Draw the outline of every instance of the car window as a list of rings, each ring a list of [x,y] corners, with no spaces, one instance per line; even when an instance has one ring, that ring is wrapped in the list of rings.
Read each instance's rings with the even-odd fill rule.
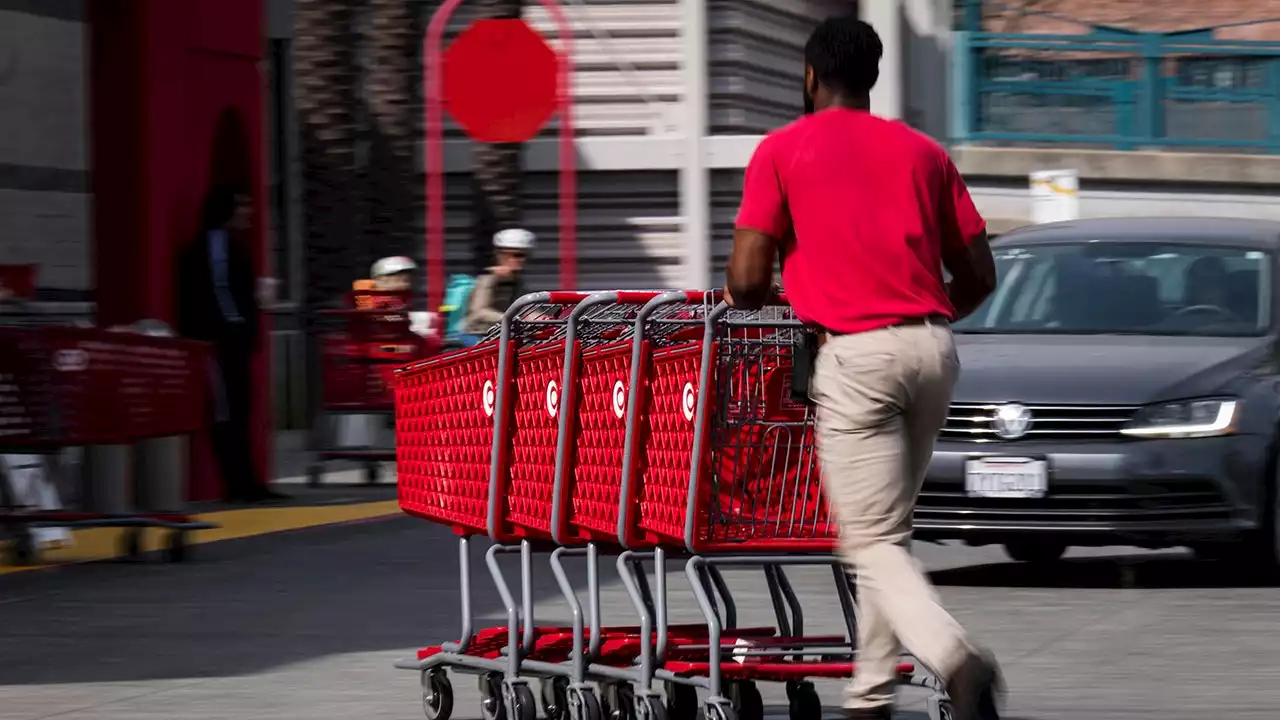
[[[995,254],[999,282],[997,289],[978,311],[955,326],[961,332],[1118,333],[1133,334],[1234,336],[1263,334],[1271,323],[1271,254],[1245,248],[1205,245],[1084,240],[1022,247],[996,247]]]

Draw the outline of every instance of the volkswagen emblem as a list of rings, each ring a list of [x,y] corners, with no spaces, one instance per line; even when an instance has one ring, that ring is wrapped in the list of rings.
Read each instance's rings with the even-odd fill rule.
[[[997,407],[992,422],[992,427],[997,436],[1003,439],[1009,440],[1021,438],[1025,435],[1032,425],[1032,417],[1030,411],[1025,406],[1018,404],[1007,404]]]

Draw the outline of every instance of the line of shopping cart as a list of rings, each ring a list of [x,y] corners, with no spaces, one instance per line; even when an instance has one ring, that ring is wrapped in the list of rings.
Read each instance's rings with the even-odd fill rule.
[[[193,434],[207,426],[204,372],[208,365],[206,344],[188,340],[72,326],[0,326],[0,454],[21,453],[44,457],[69,447],[134,445],[149,440]],[[83,472],[76,511],[43,509],[22,501],[0,484],[0,530],[9,542],[9,559],[17,565],[34,561],[38,548],[31,531],[35,527],[117,527],[129,529],[122,537],[122,553],[131,557],[141,553],[140,529],[149,527],[170,530],[166,547],[168,559],[178,562],[186,557],[188,531],[216,528],[172,507],[125,511],[126,498],[94,497],[104,489]]]
[[[757,682],[784,682],[795,720],[820,719],[823,710],[812,680],[852,675],[856,633],[855,586],[834,553],[836,529],[821,491],[810,408],[790,398],[792,358],[805,330],[784,301],[758,311],[732,310],[710,291],[589,293],[535,293],[517,300],[493,334],[476,346],[401,368],[395,382],[400,506],[411,515],[450,526],[459,536],[462,629],[458,640],[424,648],[396,666],[421,672],[424,711],[430,720],[448,720],[454,705],[449,672],[479,675],[484,720],[535,720],[538,706],[528,680],[539,680],[543,710],[548,720],[695,720],[701,708],[707,720],[762,720],[764,708]],[[831,636],[806,635],[803,607],[784,570],[801,565],[830,567],[846,630]],[[506,624],[476,630],[471,599],[470,538],[485,535],[492,541],[485,563],[506,609]],[[774,627],[743,627],[722,568],[761,568],[775,615]],[[569,628],[536,625],[532,592],[535,552],[545,553],[573,618]],[[616,555],[616,569],[640,622],[631,628],[602,625],[600,555]],[[679,557],[703,616],[693,623],[673,623],[667,600],[667,562]],[[949,705],[938,680],[905,661],[898,668],[903,682],[931,689],[930,717],[949,717]],[[564,569],[568,558],[585,559],[587,612]],[[517,602],[497,558],[508,553],[520,556],[520,598]]]

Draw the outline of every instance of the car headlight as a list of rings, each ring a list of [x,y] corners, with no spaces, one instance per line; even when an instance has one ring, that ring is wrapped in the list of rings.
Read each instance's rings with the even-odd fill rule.
[[[1153,405],[1142,409],[1120,433],[1128,436],[1148,438],[1194,438],[1226,435],[1234,432],[1238,405],[1238,401],[1225,399],[1202,399]]]

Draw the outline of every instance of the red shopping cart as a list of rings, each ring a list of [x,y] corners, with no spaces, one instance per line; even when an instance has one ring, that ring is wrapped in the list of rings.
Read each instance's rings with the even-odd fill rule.
[[[408,312],[408,294],[401,292],[362,290],[348,295],[349,308],[320,311],[322,331],[319,336],[321,363],[321,415],[313,425],[312,445],[318,449],[307,471],[309,485],[315,487],[322,483],[327,461],[348,460],[362,463],[367,484],[377,484],[381,474],[381,463],[395,460],[395,448],[377,446],[376,428],[362,426],[367,432],[361,442],[338,443],[344,418],[355,416],[385,416],[394,413],[393,375],[396,368],[423,358],[430,350],[426,341],[411,330]]]
[[[0,453],[51,454],[64,448],[100,445],[132,445],[143,440],[192,434],[206,427],[206,348],[203,342],[77,327],[32,327],[0,327]],[[0,525],[9,537],[11,557],[20,564],[33,561],[36,548],[29,531],[32,526],[158,528],[172,530],[167,547],[170,560],[184,559],[188,531],[215,527],[178,512],[95,513],[92,506],[78,512],[45,510],[19,504],[13,497],[0,503]],[[124,535],[125,554],[134,556],[140,551],[137,531]],[[82,504],[94,501],[89,487],[80,491]]]
[[[792,355],[805,330],[784,304],[748,314],[715,305],[709,292],[541,294],[520,301],[498,335],[477,347],[406,368],[397,379],[401,504],[408,513],[451,525],[462,538],[463,631],[459,642],[427,648],[399,666],[422,671],[424,710],[438,720],[453,706],[445,668],[481,674],[486,710],[526,720],[533,711],[532,695],[522,678],[543,678],[543,703],[549,717],[599,718],[601,713],[691,719],[698,711],[696,688],[708,689],[707,717],[754,719],[762,710],[756,681],[785,682],[796,717],[821,715],[811,679],[851,674],[855,628],[852,584],[832,552],[835,529],[820,491],[810,410],[789,398]],[[805,636],[802,605],[786,578],[784,565],[829,565],[846,621],[845,636]],[[466,536],[485,532],[496,542],[486,560],[507,609],[507,626],[472,632]],[[718,569],[725,566],[763,567],[778,625],[765,628],[739,628],[732,596]],[[535,544],[555,547],[551,565],[573,613],[572,628],[535,626],[529,583]],[[595,561],[598,552],[618,552],[618,572],[642,622],[636,628],[601,627]],[[665,553],[689,555],[686,572],[704,613],[702,624],[669,624],[665,590]],[[575,552],[588,556],[590,628],[584,628],[582,608],[559,560]],[[522,602],[517,604],[495,561],[500,552],[521,553]],[[902,677],[936,689],[936,682],[903,663]],[[636,565],[652,561],[658,590],[651,592]],[[668,683],[665,703],[650,689],[655,678]],[[580,334],[598,316],[609,330]],[[585,683],[600,682],[600,697]]]

